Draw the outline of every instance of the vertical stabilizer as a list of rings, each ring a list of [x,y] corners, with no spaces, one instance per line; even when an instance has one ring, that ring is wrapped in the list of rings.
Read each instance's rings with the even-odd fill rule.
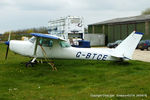
[[[126,39],[121,42],[123,43],[120,43],[114,50],[114,54],[113,52],[112,56],[123,58],[132,59],[132,54],[133,56],[134,51],[136,48],[144,33],[133,31]]]

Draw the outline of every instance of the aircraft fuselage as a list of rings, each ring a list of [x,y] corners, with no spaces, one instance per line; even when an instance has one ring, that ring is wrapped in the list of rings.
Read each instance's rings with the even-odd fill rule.
[[[114,49],[105,48],[101,49],[103,48],[83,48],[67,47],[61,47],[60,43],[57,42],[59,41],[54,41],[54,42],[52,47],[44,46],[43,45],[41,49],[41,46],[39,45],[38,44],[37,49],[35,54],[34,55],[35,43],[36,42],[32,43],[29,41],[25,41],[11,40],[10,43],[10,50],[12,50],[12,51],[21,55],[30,57],[43,58],[45,57],[44,53],[42,49],[43,47],[44,50],[47,58],[62,59],[78,59],[95,60],[115,60],[120,59],[111,56],[110,54],[112,53]]]

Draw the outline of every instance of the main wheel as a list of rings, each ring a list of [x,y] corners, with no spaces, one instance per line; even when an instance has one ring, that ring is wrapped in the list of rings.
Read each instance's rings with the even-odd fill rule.
[[[26,67],[33,67],[33,63],[29,62],[27,64],[26,62]]]

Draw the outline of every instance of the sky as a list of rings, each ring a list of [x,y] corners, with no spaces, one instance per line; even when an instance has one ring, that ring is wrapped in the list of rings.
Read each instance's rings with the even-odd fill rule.
[[[142,14],[140,13],[146,9],[146,8],[150,8],[150,0],[0,0],[0,33],[3,33],[7,31],[24,29],[37,27],[48,26],[48,21],[52,19],[57,19],[61,17],[72,16],[83,16],[85,25],[86,27],[89,23],[90,24],[107,20],[120,17],[136,16]]]

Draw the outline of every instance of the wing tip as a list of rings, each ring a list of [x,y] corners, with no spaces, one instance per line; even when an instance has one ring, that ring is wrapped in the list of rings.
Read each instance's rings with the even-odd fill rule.
[[[46,38],[54,39],[58,40],[60,38],[53,36],[49,35],[40,33],[29,33],[33,36],[34,36]]]

